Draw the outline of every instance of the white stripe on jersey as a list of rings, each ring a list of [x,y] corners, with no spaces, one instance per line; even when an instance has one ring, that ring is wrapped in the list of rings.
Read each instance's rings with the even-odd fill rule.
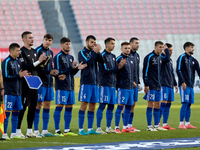
[[[103,103],[103,100],[104,88],[103,86],[99,87],[101,88],[100,98],[100,102]]]
[[[80,97],[80,101],[82,101],[83,97],[83,93],[84,85],[85,84],[81,85],[81,92]]]
[[[60,90],[58,90],[57,101],[59,105],[60,103]]]
[[[5,110],[7,110],[7,95],[4,96],[5,100],[4,98],[5,103],[4,104]]]

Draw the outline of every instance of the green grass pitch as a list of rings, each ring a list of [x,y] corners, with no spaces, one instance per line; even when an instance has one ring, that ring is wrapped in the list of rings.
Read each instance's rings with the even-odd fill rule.
[[[190,119],[191,124],[198,127],[199,129],[192,129],[182,130],[178,129],[179,122],[180,108],[181,107],[180,102],[180,95],[175,93],[175,102],[172,103],[172,105],[168,122],[170,126],[176,128],[176,130],[165,131],[151,132],[146,131],[147,124],[146,119],[146,112],[147,102],[141,98],[145,95],[143,94],[139,94],[138,102],[137,102],[134,115],[133,126],[141,130],[141,132],[133,133],[112,134],[102,135],[76,136],[78,137],[67,136],[63,137],[47,137],[40,139],[35,139],[31,138],[23,140],[0,141],[0,149],[10,149],[23,148],[34,147],[53,146],[66,145],[87,144],[96,143],[115,142],[124,141],[143,140],[164,139],[173,138],[200,137],[200,122],[199,116],[200,112],[200,94],[195,94],[195,104],[192,105],[191,120]],[[73,109],[73,114],[71,124],[71,130],[76,133],[78,133],[78,111],[80,106],[80,102],[78,102],[77,98],[78,94],[76,94],[76,103]],[[48,130],[54,134],[54,126],[53,115],[55,107],[55,103],[53,100],[51,104],[52,104],[50,112],[50,118]],[[22,126],[22,131],[25,135],[27,129],[26,120],[26,115],[25,115]],[[63,133],[64,127],[64,108],[61,117],[60,128]],[[102,129],[105,130],[106,126],[106,119],[105,115],[106,111],[104,109],[104,116],[102,122]],[[42,129],[42,110],[40,116],[40,132]],[[11,128],[11,124],[9,121],[8,134],[10,135]],[[87,116],[85,120],[84,128],[87,129]],[[96,118],[94,121],[94,129],[96,129]],[[113,115],[112,128],[114,128],[114,117]],[[122,118],[120,122],[120,126],[122,129]],[[200,148],[189,148],[193,150],[200,149]],[[96,109],[99,107],[97,103]],[[115,108],[116,110],[116,105]]]

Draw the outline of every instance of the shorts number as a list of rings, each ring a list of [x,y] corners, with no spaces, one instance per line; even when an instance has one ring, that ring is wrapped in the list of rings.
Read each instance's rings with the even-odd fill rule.
[[[7,104],[7,108],[12,108],[12,102],[8,102]]]
[[[150,99],[153,100],[155,99],[155,94],[150,94]]]
[[[66,100],[66,96],[62,96],[62,102],[65,102]]]
[[[108,96],[105,96],[104,99],[106,101],[108,101]]]
[[[185,100],[189,100],[189,95],[185,95]]]
[[[38,94],[38,99],[41,99],[42,101],[43,96],[42,98],[42,94]]]
[[[164,99],[168,98],[167,97],[167,93],[164,93]]]
[[[125,97],[122,97],[122,103],[124,103]]]

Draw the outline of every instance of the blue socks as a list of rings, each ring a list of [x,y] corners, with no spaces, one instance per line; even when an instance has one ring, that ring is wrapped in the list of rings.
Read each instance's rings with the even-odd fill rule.
[[[127,105],[125,106],[124,115],[124,124],[123,122],[124,126],[127,126],[128,125],[128,121],[130,116],[131,107],[133,107],[131,105]]]
[[[70,124],[72,116],[72,107],[68,108],[65,108],[64,121],[65,119],[65,129],[69,129],[70,128]]]
[[[43,130],[47,130],[49,121],[49,113],[50,109],[47,109],[43,108]]]
[[[189,122],[191,114],[191,104],[188,104],[187,110],[185,118],[185,122]]]
[[[7,133],[7,129],[9,120],[10,112],[5,111],[6,117],[6,119],[4,119],[4,133]]]
[[[171,105],[171,103],[167,103],[163,113],[163,123],[167,123],[168,121],[169,114]]]
[[[180,122],[183,122],[185,117],[186,117],[186,114],[189,103],[184,102],[183,101],[182,106],[180,110]]]
[[[97,116],[97,126],[98,128],[101,127],[101,121],[103,117],[103,112],[105,108],[106,104],[100,103],[99,107],[97,111],[96,118]]]
[[[159,121],[159,123],[162,116],[164,111],[165,111],[165,106],[166,108],[167,103],[165,103],[161,102],[160,109],[159,108],[160,112],[160,116]],[[164,116],[163,117],[164,119]]]
[[[19,112],[12,112],[11,123],[12,124],[11,133],[16,133],[16,131],[18,123],[18,118]]]
[[[85,111],[79,110],[79,129],[83,129],[83,127],[85,116]]]
[[[87,112],[88,124],[88,129],[92,129],[93,128],[94,116],[94,112],[90,111]]]
[[[153,125],[151,124],[152,118],[152,108],[148,107],[147,108],[146,113],[147,121],[147,125],[149,126]]]
[[[160,113],[159,109],[155,108],[154,109],[153,113],[154,117],[154,126],[157,125],[159,125],[160,117]]]
[[[40,130],[38,128],[40,116],[40,110],[38,109],[36,109],[35,112],[34,125],[34,130]]]
[[[64,108],[62,107],[56,107],[55,111],[54,112],[54,120],[55,130],[59,130],[60,118],[62,109]]]
[[[111,123],[113,118],[113,113],[114,105],[110,105],[108,104],[106,115],[107,125],[107,127],[111,127]]]
[[[119,124],[121,116],[121,111],[122,111],[124,106],[118,105],[118,106],[115,113],[115,126],[119,126]]]
[[[134,112],[132,112],[131,114],[130,112],[129,121],[128,119],[128,124],[132,124],[134,115]]]

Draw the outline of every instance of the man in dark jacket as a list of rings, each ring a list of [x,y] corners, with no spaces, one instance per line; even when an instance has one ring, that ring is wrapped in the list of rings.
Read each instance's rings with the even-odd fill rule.
[[[178,84],[180,92],[182,106],[180,112],[180,120],[179,129],[197,129],[197,127],[195,127],[190,124],[191,106],[194,102],[194,92],[193,88],[195,79],[195,70],[200,78],[200,72],[199,63],[192,55],[194,51],[194,44],[190,42],[186,42],[183,46],[185,53],[179,56],[178,60],[177,61],[177,66],[176,70],[178,77]],[[185,126],[184,123],[184,118],[185,120]],[[200,84],[199,87],[200,89]]]

